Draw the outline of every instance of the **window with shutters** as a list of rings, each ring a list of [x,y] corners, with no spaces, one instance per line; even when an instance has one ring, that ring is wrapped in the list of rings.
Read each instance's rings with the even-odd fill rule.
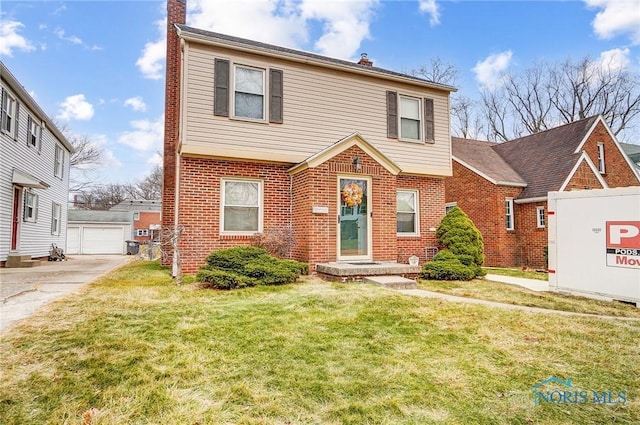
[[[54,176],[61,178],[63,177],[64,154],[64,150],[58,145],[56,144],[55,150],[54,165]]]
[[[421,142],[434,143],[434,106],[433,99],[416,97],[399,94],[394,91],[386,91],[387,117],[387,137],[398,139],[402,141]]]
[[[24,221],[35,222],[37,218],[38,195],[30,191],[26,190],[24,192],[24,200],[23,217]]]
[[[40,142],[41,128],[37,121],[30,116],[29,115],[28,120],[27,142],[28,146],[40,149]]]
[[[5,133],[12,137],[16,136],[15,135],[16,127],[16,111],[17,113],[16,99],[9,93],[5,90],[2,90],[1,111],[1,130]]]
[[[273,123],[283,123],[283,71],[276,69],[268,69],[240,64],[231,64],[229,60],[216,58],[214,66],[214,115]]]
[[[222,180],[221,201],[222,205],[221,224],[222,233],[244,234],[251,235],[261,231],[262,227],[262,181],[240,180]]]

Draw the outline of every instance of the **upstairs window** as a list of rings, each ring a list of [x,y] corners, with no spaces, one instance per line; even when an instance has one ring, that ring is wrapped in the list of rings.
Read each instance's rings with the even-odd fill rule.
[[[267,69],[238,64],[232,65],[229,60],[216,58],[214,62],[214,115],[263,121],[268,121],[272,123],[283,123],[283,71],[276,69]]]
[[[394,138],[404,141],[428,142],[434,143],[434,114],[433,99],[399,95],[397,92],[391,91],[386,92],[387,104],[387,137]]]
[[[1,130],[6,133],[12,137],[16,137],[17,108],[16,99],[10,94],[6,90],[2,90],[1,99]]]
[[[56,144],[55,150],[54,165],[54,176],[61,178],[63,177],[64,154],[64,150],[58,145]]]
[[[36,120],[29,116],[28,121],[27,142],[28,146],[40,149],[41,128]]]
[[[265,71],[261,69],[251,68],[243,66],[235,66],[234,103],[234,116],[237,117],[264,120],[265,114],[265,104],[264,100],[265,94]]]
[[[597,148],[598,146],[598,171],[602,174],[606,173],[605,166],[605,153],[604,144],[602,143],[598,143]]]
[[[544,228],[546,224],[545,215],[545,207],[543,206],[540,206],[536,207],[536,213],[537,227],[540,228]]]
[[[514,206],[513,199],[509,198],[508,197],[505,201],[505,217],[506,229],[509,230],[514,230]]]

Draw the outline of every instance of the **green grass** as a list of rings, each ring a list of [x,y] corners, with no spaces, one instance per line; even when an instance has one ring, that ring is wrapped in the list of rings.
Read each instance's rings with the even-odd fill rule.
[[[411,297],[370,285],[326,283],[310,278],[299,284],[224,292],[173,285],[167,271],[152,262],[133,262],[80,292],[52,304],[4,335],[0,344],[0,424],[82,424],[83,414],[93,425],[118,424],[590,424],[640,422],[640,322],[535,314]],[[534,405],[532,386],[548,377],[571,378],[576,389],[628,391],[626,405]]]
[[[506,268],[486,267],[482,267],[488,274],[492,274],[508,276],[524,278],[546,281],[548,281],[548,273],[529,269],[525,270],[518,268]]]
[[[633,305],[614,301],[603,301],[590,299],[583,297],[550,292],[535,292],[519,286],[490,281],[485,278],[468,281],[448,281],[422,280],[418,281],[419,288],[435,292],[464,297],[480,299],[510,304],[535,307],[572,312],[612,316],[640,318],[640,309]]]

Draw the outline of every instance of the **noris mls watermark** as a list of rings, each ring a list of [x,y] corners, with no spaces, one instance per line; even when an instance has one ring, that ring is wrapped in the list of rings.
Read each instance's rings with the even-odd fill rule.
[[[627,391],[623,390],[599,389],[592,389],[588,390],[575,388],[571,382],[571,378],[567,378],[566,381],[555,377],[550,377],[538,383],[533,386],[534,405],[547,404],[601,404],[612,405],[619,404],[623,405],[627,403],[628,398]]]

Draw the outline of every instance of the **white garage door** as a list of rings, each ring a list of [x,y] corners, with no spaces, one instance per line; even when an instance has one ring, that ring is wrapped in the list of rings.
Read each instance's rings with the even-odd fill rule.
[[[77,227],[67,227],[67,245],[65,250],[65,254],[80,254],[80,229]]]
[[[125,232],[123,226],[115,226],[111,227],[84,227],[83,231],[82,246],[82,254],[121,254],[126,253],[125,239],[124,236]]]

